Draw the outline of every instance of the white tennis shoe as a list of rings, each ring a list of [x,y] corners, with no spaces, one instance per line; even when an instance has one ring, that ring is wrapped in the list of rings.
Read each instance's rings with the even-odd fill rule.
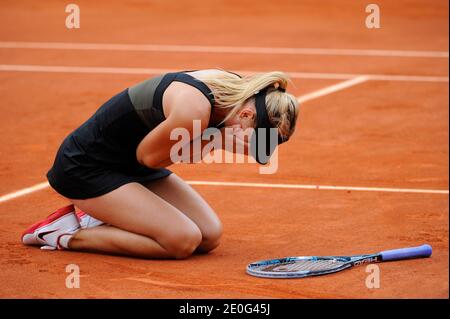
[[[26,245],[33,245],[42,246],[41,249],[47,249],[51,250],[68,248],[60,245],[60,239],[66,235],[71,236],[81,228],[73,204],[59,209],[50,215],[44,220],[34,224],[27,229],[22,234],[22,242]]]

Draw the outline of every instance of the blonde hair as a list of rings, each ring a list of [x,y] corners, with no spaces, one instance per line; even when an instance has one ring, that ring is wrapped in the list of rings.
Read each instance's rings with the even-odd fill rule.
[[[285,90],[289,81],[289,77],[283,72],[276,71],[239,78],[237,75],[227,72],[220,72],[220,74],[208,75],[200,75],[197,77],[210,88],[215,98],[216,107],[229,110],[225,118],[222,123],[236,115],[242,106],[250,99],[254,98],[255,94],[263,89],[267,89],[266,102],[267,111],[269,119],[274,127],[278,128],[280,135],[286,140],[293,134],[298,114],[298,103],[296,97],[290,94],[277,89],[279,88]]]

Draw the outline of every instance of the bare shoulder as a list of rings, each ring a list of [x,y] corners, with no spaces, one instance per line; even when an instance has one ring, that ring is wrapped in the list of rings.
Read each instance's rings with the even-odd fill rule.
[[[208,99],[199,90],[192,86],[181,82],[172,82],[166,90],[163,97],[163,108],[166,118],[172,117],[173,118],[183,118],[189,121],[196,120],[194,119],[200,120],[207,125],[209,120],[211,109],[211,105]]]

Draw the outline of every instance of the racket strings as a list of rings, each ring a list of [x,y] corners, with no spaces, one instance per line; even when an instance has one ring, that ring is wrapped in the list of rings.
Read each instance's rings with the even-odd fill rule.
[[[301,260],[290,262],[274,265],[266,266],[260,269],[263,271],[282,272],[311,272],[327,270],[336,268],[344,265],[344,262],[333,259],[327,260]]]

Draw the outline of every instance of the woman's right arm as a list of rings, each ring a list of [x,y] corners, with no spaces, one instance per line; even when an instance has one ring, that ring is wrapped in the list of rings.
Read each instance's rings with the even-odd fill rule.
[[[194,136],[193,127],[193,120],[201,120],[201,130],[205,129],[208,124],[210,109],[209,101],[205,97],[194,95],[189,92],[185,93],[180,93],[173,99],[172,104],[171,111],[167,118],[145,136],[136,149],[136,157],[139,163],[151,168],[156,168],[170,165],[172,162],[170,159],[171,148],[178,141],[170,139],[171,131],[178,128],[186,129],[189,133],[192,140],[199,136]]]

